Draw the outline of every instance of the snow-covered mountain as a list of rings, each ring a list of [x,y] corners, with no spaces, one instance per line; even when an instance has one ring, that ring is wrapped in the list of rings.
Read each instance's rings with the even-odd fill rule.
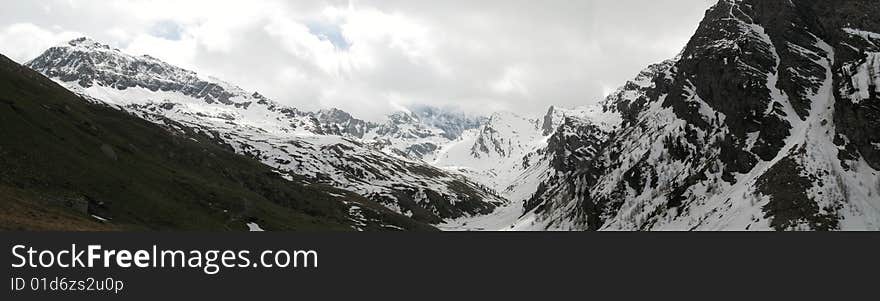
[[[545,138],[541,133],[536,120],[523,117],[510,113],[494,113],[481,128],[465,132],[462,137],[453,143],[448,144],[440,150],[436,158],[432,163],[437,166],[466,174],[494,190],[508,194],[506,190],[524,170],[533,167],[532,163],[537,161],[537,153],[546,143]]]
[[[334,108],[330,108],[309,114],[316,119],[320,130],[317,134],[341,136],[352,138],[363,138],[369,132],[377,127],[375,124],[362,120],[356,118],[347,112]]]
[[[706,12],[706,17],[678,57],[649,66],[598,105],[568,109],[553,107],[539,117],[500,112],[484,118],[446,109],[416,106],[390,115],[384,122],[366,122],[336,108],[306,113],[215,79],[205,78],[150,57],[134,57],[85,38],[49,50],[28,65],[96,102],[106,103],[171,128],[181,126],[201,131],[237,152],[251,156],[283,173],[300,175],[360,194],[400,213],[454,230],[880,230],[880,17],[880,7],[868,0],[821,1],[815,0],[721,0]]]
[[[495,113],[480,130],[466,133],[462,138],[442,149],[434,165],[465,174],[508,199],[510,203],[489,215],[454,220],[442,225],[445,230],[532,230],[540,229],[533,224],[534,212],[541,211],[534,199],[536,195],[543,195],[549,187],[558,186],[562,176],[583,166],[587,160],[600,149],[600,144],[607,140],[611,132],[618,127],[621,121],[617,114],[604,110],[600,105],[570,109],[551,107],[543,117],[528,118],[509,113]]]
[[[469,115],[454,109],[447,109],[421,105],[416,105],[406,110],[389,115],[386,122],[376,125],[375,129],[363,138],[369,143],[391,154],[429,162],[435,159],[442,147],[460,139],[465,132],[481,127],[485,121],[483,117]]]
[[[231,84],[176,67],[147,56],[136,57],[89,39],[81,38],[48,50],[27,65],[72,90],[95,101],[102,102],[130,112],[148,120],[174,128],[182,126],[205,133],[236,152],[250,156],[284,173],[299,175],[357,193],[419,221],[438,223],[445,219],[489,213],[505,201],[463,177],[403,156],[394,156],[370,146],[368,142],[380,137],[393,137],[407,122],[399,121],[393,125],[377,125],[355,119],[348,113],[337,110],[306,112],[280,105],[256,93],[249,93]]]
[[[529,224],[540,229],[589,230],[793,230],[880,229],[880,117],[876,58],[880,43],[880,7],[870,1],[722,0],[711,9],[678,59],[651,66],[605,101],[605,108],[620,114],[624,122],[585,166],[561,176],[554,188],[541,191],[530,202],[542,209]]]
[[[485,124],[487,118],[466,113],[456,108],[444,108],[425,105],[414,105],[407,109],[424,124],[431,127],[437,128],[443,132],[442,136],[450,140],[454,140],[460,137],[466,131],[479,128]]]

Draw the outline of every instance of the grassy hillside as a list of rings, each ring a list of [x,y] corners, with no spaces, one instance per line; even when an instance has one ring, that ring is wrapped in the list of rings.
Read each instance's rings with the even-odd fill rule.
[[[247,230],[245,223],[255,221],[267,230],[350,230],[353,223],[348,215],[352,203],[363,209],[368,229],[376,230],[398,227],[413,230],[427,230],[433,228],[389,211],[353,193],[313,184],[301,179],[287,181],[262,164],[231,152],[205,137],[182,128],[172,131],[109,107],[89,103],[35,72],[0,56],[0,213],[0,230]]]

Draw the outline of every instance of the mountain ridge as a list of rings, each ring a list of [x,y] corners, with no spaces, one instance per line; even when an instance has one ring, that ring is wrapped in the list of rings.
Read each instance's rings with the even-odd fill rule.
[[[229,83],[199,77],[196,73],[147,57],[136,57],[88,39],[77,39],[64,46],[53,47],[29,63],[30,67],[50,77],[77,93],[132,113],[158,124],[190,129],[206,134],[235,152],[249,156],[289,176],[304,176],[319,182],[358,193],[393,210],[423,222],[438,223],[444,219],[487,213],[505,201],[461,176],[427,165],[414,155],[410,146],[387,150],[372,146],[385,137],[434,138],[442,136],[416,122],[409,123],[402,119],[386,124],[373,124],[355,118],[346,112],[332,109],[316,112],[307,112],[281,105],[257,93],[249,93]],[[363,138],[378,132],[378,137]]]
[[[877,6],[866,0],[823,1],[805,0],[721,0],[710,9],[678,57],[651,65],[596,105],[568,109],[551,106],[544,115],[524,117],[502,111],[483,118],[449,110],[418,106],[389,115],[385,122],[368,122],[336,109],[307,112],[279,105],[256,93],[249,94],[231,84],[199,78],[149,57],[130,57],[94,41],[78,39],[63,47],[54,47],[28,65],[96,102],[104,102],[153,122],[203,133],[231,150],[251,157],[290,177],[301,176],[360,194],[406,216],[450,230],[821,230],[880,229],[880,100],[880,25]],[[98,49],[76,57],[64,55],[82,44]]]

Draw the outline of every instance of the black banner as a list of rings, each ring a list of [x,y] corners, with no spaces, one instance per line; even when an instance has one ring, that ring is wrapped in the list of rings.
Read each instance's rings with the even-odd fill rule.
[[[876,290],[880,268],[880,233],[231,233],[1,233],[5,253],[3,262],[7,285],[6,300],[87,299],[186,299],[256,300],[270,296],[298,300],[361,298],[372,300],[393,299],[419,300],[424,298],[458,300],[548,299],[570,296],[617,296],[625,300],[637,296],[695,296],[716,297],[738,294],[763,299],[769,290],[789,296],[828,296],[838,300],[845,296]],[[88,264],[88,247],[98,245],[95,254],[107,251],[141,253],[140,263],[150,267],[120,267],[113,255],[107,268],[103,256],[91,267],[59,268],[75,256],[66,251],[82,252],[80,265]],[[162,250],[202,255],[201,267],[159,266],[152,254],[161,254]],[[215,258],[214,264],[220,264],[224,251],[231,251],[229,258],[235,265],[205,272],[205,258]],[[36,264],[49,264],[51,255],[40,255],[41,251],[50,250],[55,255],[51,268],[15,267],[29,261],[27,249],[32,249]],[[260,255],[267,251],[265,259],[271,267],[262,266]],[[285,267],[276,267],[286,262],[284,252],[299,259],[288,259]],[[296,251],[314,251],[312,258]],[[247,265],[240,255],[247,255]]]

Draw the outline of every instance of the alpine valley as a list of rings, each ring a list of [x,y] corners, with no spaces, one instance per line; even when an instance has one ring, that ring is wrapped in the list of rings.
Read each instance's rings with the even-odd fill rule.
[[[148,56],[134,56],[85,37],[51,48],[22,67],[4,58],[0,102],[0,198],[6,198],[8,229],[163,229],[290,230],[315,229],[384,230],[779,230],[880,230],[880,7],[873,0],[721,0],[706,13],[695,34],[677,57],[649,66],[602,101],[585,99],[583,108],[549,107],[545,114],[527,117],[505,112],[479,117],[451,108],[415,106],[388,116],[384,122],[368,122],[340,109],[304,111]]]

